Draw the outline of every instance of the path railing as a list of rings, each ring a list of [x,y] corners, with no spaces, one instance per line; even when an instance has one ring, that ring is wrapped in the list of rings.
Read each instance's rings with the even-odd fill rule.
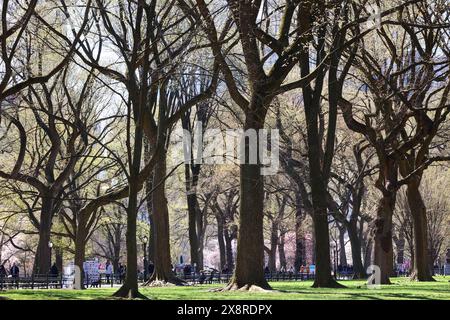
[[[0,276],[0,290],[9,289],[52,289],[71,288],[74,284],[74,276],[61,275],[55,276],[48,274],[34,274],[30,276],[9,277]],[[177,276],[192,285],[203,284],[219,284],[228,283],[232,277],[232,273],[211,272],[206,271],[204,272],[188,273],[178,272]],[[101,273],[93,276],[86,273],[84,280],[84,286],[87,288],[113,287],[122,284],[126,275],[116,274],[108,275]],[[314,280],[315,273],[299,272],[281,272],[266,272],[265,277],[267,281],[297,281]],[[338,280],[346,280],[353,279],[355,273],[351,272],[338,272],[336,276]],[[436,275],[448,275],[445,269],[440,270],[434,270]],[[144,275],[139,272],[138,277],[138,283],[144,283]]]
[[[20,276],[16,277],[8,276],[10,277],[0,276],[0,289],[17,289],[21,288],[28,289],[53,289],[62,288],[66,285],[68,280],[62,275],[56,276],[49,274],[34,274],[30,276]]]
[[[178,277],[182,279],[191,284],[203,284],[224,283],[228,283],[232,277],[232,273],[208,272],[202,273],[177,273]],[[267,281],[295,281],[314,280],[314,273],[305,273],[283,272],[266,272],[265,277]]]

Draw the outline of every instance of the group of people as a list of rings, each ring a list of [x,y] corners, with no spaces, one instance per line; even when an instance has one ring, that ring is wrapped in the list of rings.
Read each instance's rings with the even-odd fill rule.
[[[202,270],[200,273],[199,278],[199,284],[202,284],[207,283],[212,284],[214,280],[215,272],[214,270],[211,270],[208,276],[206,275],[205,271]]]
[[[19,272],[20,272],[19,268],[15,262],[14,262],[9,271],[9,275],[14,278],[18,278],[19,276]],[[8,277],[8,273],[4,265],[0,265],[0,277]]]
[[[10,276],[14,278],[18,278],[19,276],[20,270],[15,261],[11,267],[10,266],[9,272],[9,276],[7,270],[4,265],[0,265],[0,277],[6,277]],[[59,276],[59,270],[56,264],[57,263],[54,263],[49,270],[49,275],[55,277]]]
[[[6,268],[3,263],[0,266],[0,281],[3,286],[3,279],[6,278],[12,278],[12,282],[15,287],[19,288],[19,283],[20,269],[18,265],[17,265],[15,261],[9,269],[9,274]],[[53,264],[49,270],[48,275],[51,277],[58,277],[59,273],[59,270],[55,262]]]
[[[126,276],[127,266],[121,263],[118,263],[117,270],[114,270],[114,267],[112,263],[108,260],[104,266],[104,268],[100,264],[99,268],[99,272],[104,274],[106,279],[106,283],[109,284],[115,279],[122,283],[124,282]],[[154,268],[154,264],[151,262],[149,262],[147,271],[149,275],[153,274]],[[138,271],[139,274],[142,271]]]
[[[352,265],[344,265],[344,266],[340,264],[337,267],[337,271],[339,274],[343,274],[350,273],[348,274],[354,273],[354,269]]]
[[[115,271],[112,263],[108,260],[104,266],[104,268],[99,266],[99,272],[101,272],[101,268],[106,278],[106,281],[109,285],[115,278],[121,283],[123,283],[125,279],[127,267],[123,264],[119,263]],[[20,269],[17,263],[15,262],[8,268],[3,264],[0,265],[0,279],[7,278],[13,278],[13,282],[18,286],[19,282]],[[52,278],[60,276],[60,270],[54,262],[49,270],[48,275]],[[154,265],[151,261],[148,265],[148,275],[152,275],[154,270]]]
[[[298,271],[297,272],[301,274],[306,274],[313,273],[313,271],[310,265],[308,264],[306,265],[301,265]],[[279,270],[280,273],[287,273],[294,274],[295,272],[295,270],[293,266],[292,266],[288,269],[285,268],[287,267],[282,266]],[[271,272],[271,271],[268,265],[264,268],[264,272],[267,274],[270,274]]]
[[[10,277],[13,278],[13,283],[18,289],[19,285],[19,274],[20,270],[16,263],[14,262],[12,266],[10,267],[9,274]],[[3,289],[3,278],[4,278],[8,277],[8,273],[4,265],[0,265],[0,284]]]
[[[127,268],[126,265],[123,265],[120,263],[119,262],[116,274],[117,275],[120,282],[121,284],[125,280],[126,272]],[[107,283],[110,283],[110,278],[114,273],[113,267],[108,260],[105,270],[106,277],[107,279]]]

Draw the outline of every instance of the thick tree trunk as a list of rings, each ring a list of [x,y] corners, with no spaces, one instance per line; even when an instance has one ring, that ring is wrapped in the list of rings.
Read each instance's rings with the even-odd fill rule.
[[[163,284],[170,283],[179,285],[184,284],[184,281],[176,277],[172,270],[171,265],[170,240],[169,225],[169,215],[167,201],[165,194],[166,162],[166,154],[162,153],[154,170],[154,177],[153,182],[156,188],[154,190],[152,196],[152,204],[154,228],[154,271],[147,284],[152,285],[156,282]]]
[[[191,262],[192,266],[194,263],[198,266],[200,266],[199,255],[199,241],[197,231],[197,215],[198,211],[196,193],[191,193],[193,190],[189,190],[187,195],[188,215],[188,229],[190,249]],[[190,170],[189,165],[186,165],[185,170]]]
[[[138,201],[138,193],[139,191],[135,182],[133,181],[137,181],[137,176],[135,179],[131,178],[129,182],[129,188],[130,188],[128,201],[127,216],[126,244],[127,254],[127,260],[125,280],[122,286],[115,292],[113,296],[118,297],[123,297],[132,299],[137,298],[148,299],[138,291],[138,281],[137,274],[138,270],[137,265],[137,242],[136,238],[137,232],[137,223]]]
[[[146,191],[146,202],[149,222],[150,228],[149,236],[148,253],[149,261],[154,262],[154,246],[155,240],[154,238],[155,232],[152,202],[152,195],[151,191],[153,188],[153,176],[151,176],[145,181]],[[145,152],[144,157],[147,164],[151,158],[151,143],[146,136],[144,139]]]
[[[280,268],[286,271],[287,267],[287,263],[285,251],[285,234],[283,234],[280,236],[280,240],[278,246],[279,256]]]
[[[237,249],[236,265],[233,277],[226,289],[246,289],[250,290],[260,288],[267,289],[271,289],[265,278],[264,271],[264,244],[263,229],[264,183],[259,158],[256,164],[251,164],[246,160],[244,164],[240,164],[240,216]],[[258,115],[251,113],[247,113],[245,123],[244,130],[257,130],[262,128],[264,123],[264,115]],[[245,154],[248,156],[251,147],[255,150],[257,146],[249,146],[251,141],[245,140]],[[262,98],[254,93],[253,99],[258,100]],[[259,110],[261,106],[259,107],[253,106],[252,110]],[[259,141],[258,132],[256,132],[257,140],[257,144]]]
[[[275,221],[274,223],[273,221],[271,230],[270,247],[270,251],[268,251],[268,265],[269,269],[272,273],[276,271],[276,255],[278,243],[278,225]]]
[[[49,272],[51,265],[51,250],[49,246],[51,232],[53,212],[53,207],[54,201],[51,195],[43,195],[42,198],[42,206],[40,214],[39,235],[39,239],[37,248],[36,253],[34,265],[34,274],[46,274]]]
[[[430,267],[429,258],[430,256],[428,246],[428,244],[426,208],[419,189],[419,182],[413,181],[407,185],[407,199],[412,217],[414,233],[414,268],[410,278],[419,281],[435,281],[432,275],[432,271]]]
[[[226,228],[224,228],[225,247],[226,257],[226,264],[229,270],[232,271],[234,270],[234,261],[232,244],[232,240],[233,240],[228,229]]]
[[[218,215],[216,216],[217,224],[217,236],[219,248],[220,260],[220,270],[222,270],[225,268],[226,262],[225,244],[224,237],[224,233],[223,218]]]
[[[394,258],[393,253],[392,220],[396,202],[397,189],[396,184],[398,180],[398,165],[396,159],[386,158],[379,157],[381,163],[380,174],[382,174],[376,184],[376,186],[382,194],[382,196],[379,200],[375,220],[373,221],[372,232],[374,240],[374,264],[380,268],[381,276],[381,284],[391,284],[389,278],[393,273]]]
[[[197,270],[201,270],[203,269],[203,265],[204,255],[203,256],[204,248],[204,239],[205,233],[204,235],[205,230],[203,226],[203,213],[199,210],[198,209],[197,221],[198,241],[198,257]]]
[[[113,252],[112,253],[112,259],[113,271],[116,273],[118,271],[121,254],[122,242],[122,227],[123,226],[119,225],[114,228],[114,232],[113,237],[114,237],[112,245]]]
[[[320,102],[317,91],[323,84],[319,82],[319,87],[316,87],[313,93],[309,85],[303,87],[304,110],[307,128],[307,137],[308,157],[309,171],[312,201],[312,215],[314,227],[314,252],[316,263],[316,272],[313,287],[344,287],[335,281],[331,274],[331,268],[327,200],[328,195],[327,190],[328,179],[327,174],[328,168],[324,167],[324,156],[322,148],[322,138],[319,128],[319,123]],[[307,50],[301,54],[301,75],[304,76],[308,73],[310,61]],[[328,124],[327,143],[327,148],[334,143],[334,137],[331,139],[336,123],[334,119],[329,119],[332,121]],[[332,160],[332,154],[328,154],[328,160]],[[330,166],[332,162],[325,164]]]
[[[314,282],[313,287],[341,287],[333,278],[331,274],[331,265],[330,258],[329,241],[328,226],[326,206],[319,213],[316,208],[313,219],[315,232],[316,233],[314,249],[315,249],[316,267],[315,281]]]
[[[240,221],[237,248],[237,253],[235,273],[231,283],[238,288],[256,286],[267,289],[270,288],[265,278],[264,271],[264,249],[263,226],[263,180],[260,174],[260,165],[241,164],[241,182],[240,205]]]
[[[141,113],[145,104],[140,100],[140,104],[133,102],[136,107],[134,117],[135,115],[134,141],[132,162],[130,165],[130,170],[128,182],[129,193],[128,195],[127,218],[126,240],[127,258],[127,262],[125,280],[123,284],[112,296],[118,297],[131,298],[129,299],[137,298],[148,299],[138,291],[138,284],[137,251],[137,216],[139,208],[138,199],[138,195],[140,190],[138,184],[138,176],[140,172],[142,154],[143,150],[143,131],[142,124],[143,118]]]
[[[372,263],[373,244],[373,241],[369,239],[365,250],[364,251],[364,270],[368,270],[367,269]]]
[[[86,235],[84,231],[79,228],[78,228],[76,232],[75,243],[75,249],[74,264],[79,268],[80,272],[80,277],[81,289],[85,289],[84,280],[84,273],[83,264],[85,260],[86,239]]]
[[[137,232],[137,222],[138,200],[138,189],[135,181],[137,181],[137,176],[136,179],[131,178],[129,182],[129,193],[127,213],[126,247],[127,251],[127,260],[125,280],[122,286],[114,293],[114,297],[139,298],[147,299],[144,295],[140,294],[138,290],[137,267],[137,242],[136,238]]]
[[[63,272],[63,251],[61,246],[57,246],[55,249],[55,262],[57,267],[59,271],[59,272]]]
[[[372,263],[373,244],[373,241],[369,239],[367,244],[366,249],[364,253],[364,270],[368,270],[367,269]]]
[[[356,229],[356,222],[349,222],[347,230],[349,237],[352,253],[353,269],[354,267],[355,278],[366,278],[366,274],[365,269],[363,266],[361,255],[361,241],[358,235],[358,231]]]
[[[343,227],[339,228],[339,264],[343,267],[347,267],[347,260],[345,246],[345,227],[341,226]]]
[[[377,216],[374,222],[374,264],[380,268],[381,274],[381,284],[391,284],[389,278],[392,272],[393,262],[392,228],[392,219],[395,202],[395,192],[391,192],[383,195],[379,202],[377,210]]]
[[[185,175],[186,197],[188,209],[188,232],[190,248],[191,265],[196,265],[198,270],[203,269],[203,246],[201,238],[201,233],[203,228],[202,213],[200,209],[197,197],[197,189],[198,179],[201,168],[201,164],[197,163],[185,163]],[[191,132],[196,125],[191,125],[190,112],[187,112],[182,118],[181,124],[183,129]],[[202,129],[206,122],[205,115],[203,109],[204,108],[197,108],[196,115],[196,119],[202,123]],[[190,160],[193,162],[196,157],[191,148],[190,153]],[[190,143],[194,144],[193,138]]]
[[[119,269],[119,265],[120,259],[118,256],[114,256],[114,258],[112,260],[113,272],[116,273],[117,273],[118,269]]]
[[[295,197],[296,201],[295,224],[295,236],[296,240],[295,257],[294,265],[295,271],[299,271],[301,266],[306,264],[305,261],[305,241],[304,236],[302,231],[302,227],[303,215],[301,207],[301,197],[299,193],[296,193]]]
[[[306,249],[305,240],[302,235],[301,237],[296,237],[296,243],[295,256],[294,267],[296,271],[299,271],[302,265],[306,265]]]
[[[153,212],[152,212],[150,213],[149,214],[149,219],[150,229],[149,236],[148,253],[149,261],[154,262],[155,256],[155,226]]]
[[[326,181],[323,176],[321,165],[321,152],[318,144],[319,140],[317,129],[317,118],[309,112],[314,112],[305,106],[305,113],[307,117],[308,135],[308,152],[313,209],[312,215],[314,227],[314,251],[316,267],[315,281],[312,287],[343,287],[335,281],[331,274],[330,245],[329,236]]]
[[[415,256],[414,251],[415,253],[414,245],[410,246],[410,264],[409,273],[412,275],[415,269]]]

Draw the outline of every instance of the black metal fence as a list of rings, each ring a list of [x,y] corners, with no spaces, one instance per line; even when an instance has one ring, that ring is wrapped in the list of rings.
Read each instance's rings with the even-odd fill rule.
[[[63,288],[68,279],[62,276],[55,276],[48,274],[33,274],[35,275],[28,276],[8,277],[0,276],[0,289],[17,289],[21,288],[28,289],[48,289]]]
[[[63,275],[53,276],[50,274],[36,274],[30,276],[8,277],[0,276],[0,290],[9,289],[56,289],[73,287],[75,277]],[[214,284],[229,283],[233,273],[207,272],[195,273],[177,273],[177,276],[192,285],[205,284]],[[93,276],[86,274],[84,278],[84,287],[89,288],[114,287],[114,285],[120,285],[125,279],[125,274],[114,274],[108,275],[104,274],[100,274]],[[302,281],[314,279],[314,273],[298,272],[268,272],[264,274],[267,281]],[[354,273],[350,272],[343,272],[335,274],[338,280],[349,280],[354,278]],[[144,275],[140,272],[138,275],[138,283],[145,283]],[[436,274],[446,275],[444,270],[434,270]]]
[[[33,274],[35,275],[28,276],[10,277],[0,276],[0,290],[9,289],[55,289],[68,288],[74,286],[74,276],[60,275],[56,276],[49,274]],[[118,274],[107,276],[103,273],[93,277],[86,274],[84,278],[84,287],[99,287],[107,285],[114,286],[114,284],[118,284],[122,283],[124,276]],[[143,279],[140,279],[141,282]]]
[[[228,283],[232,277],[232,273],[208,272],[209,273],[190,273],[189,274],[183,273],[177,274],[180,278],[191,284],[203,284],[224,283]],[[267,281],[295,281],[310,280],[314,279],[314,273],[304,273],[282,272],[269,272],[264,274]]]
[[[53,276],[49,274],[44,274],[40,275],[36,274],[37,275],[13,277],[0,277],[0,290],[9,289],[54,289],[69,288],[74,285],[74,277],[63,275]],[[192,285],[202,284],[225,283],[229,282],[233,273],[222,273],[214,272],[202,273],[179,273],[177,276]],[[114,285],[119,285],[124,281],[125,275],[121,274],[114,274],[108,275],[104,274],[100,274],[93,276],[86,274],[84,278],[84,287],[89,288],[114,287]],[[265,276],[268,281],[298,281],[314,279],[314,274],[307,273],[277,272],[265,273]],[[145,283],[144,275],[141,272],[138,276],[138,283]]]

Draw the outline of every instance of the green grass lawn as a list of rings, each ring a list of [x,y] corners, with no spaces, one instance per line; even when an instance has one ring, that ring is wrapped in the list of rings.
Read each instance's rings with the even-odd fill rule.
[[[437,282],[420,283],[410,281],[405,278],[392,278],[393,285],[383,286],[379,289],[368,289],[363,281],[340,281],[348,288],[342,289],[319,289],[311,288],[312,281],[294,282],[271,282],[274,291],[264,292],[210,292],[211,289],[220,287],[216,285],[204,285],[180,287],[141,288],[141,292],[151,299],[170,300],[211,300],[215,299],[238,300],[267,300],[272,299],[295,300],[347,300],[370,299],[376,300],[381,299],[435,299],[450,300],[450,277],[436,277]],[[115,288],[103,288],[101,289],[73,290],[64,289],[58,290],[12,290],[0,292],[0,296],[15,299],[27,300],[58,299],[68,300],[77,299],[87,300],[94,299],[109,299]]]

